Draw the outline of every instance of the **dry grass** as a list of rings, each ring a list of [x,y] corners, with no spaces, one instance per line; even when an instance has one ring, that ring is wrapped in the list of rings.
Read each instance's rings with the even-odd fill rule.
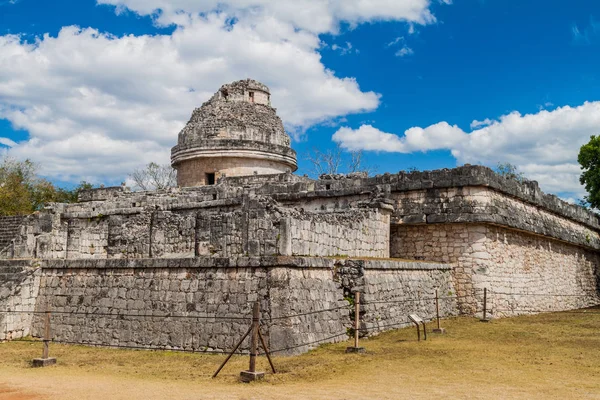
[[[417,343],[414,327],[390,332],[362,342],[369,352],[364,355],[348,355],[343,352],[348,343],[323,346],[307,354],[295,357],[274,357],[280,373],[267,376],[265,383],[246,385],[237,383],[238,372],[247,368],[247,357],[234,357],[216,380],[209,379],[224,357],[215,355],[91,348],[52,344],[51,353],[58,358],[58,366],[36,371],[29,367],[30,360],[40,355],[41,343],[10,342],[0,345],[0,383],[53,398],[163,398],[166,392],[170,398],[225,398],[240,399],[261,398],[292,399],[301,398],[346,399],[359,395],[363,398],[430,398],[438,395],[447,398],[600,398],[600,308],[586,313],[558,313],[499,320],[486,324],[470,318],[461,318],[443,321],[448,334],[441,336],[430,335],[430,341]],[[268,371],[266,360],[261,358],[259,365],[262,370]]]

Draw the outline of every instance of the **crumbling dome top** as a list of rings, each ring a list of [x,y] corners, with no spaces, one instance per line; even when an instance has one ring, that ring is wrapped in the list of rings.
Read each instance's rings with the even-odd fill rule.
[[[281,120],[276,114],[276,110],[271,107],[269,87],[257,81],[248,79],[224,85],[206,102],[199,108],[195,109],[189,121],[179,135],[177,145],[172,150],[172,164],[178,171],[178,182],[180,186],[196,186],[202,184],[203,176],[211,173],[231,176],[291,172],[297,169],[296,154],[290,147],[290,138],[285,131]],[[204,163],[191,165],[190,160],[204,160]],[[195,175],[191,169],[197,170]]]

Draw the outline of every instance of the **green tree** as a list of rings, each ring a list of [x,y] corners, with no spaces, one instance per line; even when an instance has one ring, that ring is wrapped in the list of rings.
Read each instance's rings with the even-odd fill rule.
[[[0,215],[20,215],[34,212],[32,190],[35,174],[35,165],[29,160],[22,162],[17,161],[11,158],[5,157],[0,165]]]
[[[29,160],[19,161],[9,157],[4,157],[0,163],[0,216],[19,215],[29,214],[43,208],[45,204],[52,202],[64,202],[69,203],[76,202],[79,191],[83,189],[88,189],[93,186],[87,182],[83,182],[78,186],[71,190],[61,188],[57,188],[50,182],[42,178],[37,175],[37,165]]]
[[[79,193],[83,190],[93,189],[94,185],[85,181],[81,181],[80,184],[73,189],[70,190],[62,188],[56,188],[54,196],[52,201],[62,203],[77,203]]]
[[[591,136],[590,140],[586,145],[581,146],[578,157],[578,161],[581,165],[582,173],[580,177],[580,183],[585,186],[588,195],[583,198],[591,207],[596,209],[600,208],[600,136]]]

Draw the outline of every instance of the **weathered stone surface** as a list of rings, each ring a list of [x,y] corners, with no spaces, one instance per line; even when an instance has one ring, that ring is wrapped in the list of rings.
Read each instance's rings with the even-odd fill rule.
[[[0,217],[0,254],[9,254],[12,250],[10,248],[12,244],[12,240],[15,239],[19,232],[21,226],[25,221],[26,217],[20,216],[14,216],[10,217]]]
[[[266,373],[262,372],[258,372],[242,371],[240,374],[240,380],[247,383],[250,382],[263,380]]]
[[[178,185],[183,186],[197,186],[215,183],[219,179],[225,176],[259,175],[288,172],[297,170],[295,151],[290,148],[290,137],[285,133],[282,121],[276,114],[276,110],[271,107],[269,90],[265,85],[253,80],[243,80],[222,86],[212,98],[194,111],[189,121],[179,135],[178,144],[172,150],[172,163],[178,172]],[[211,178],[206,177],[211,173]]]
[[[32,366],[35,367],[45,367],[53,365],[57,364],[56,363],[56,358],[37,358],[32,360]]]
[[[41,270],[37,269],[37,281],[29,283],[31,290],[40,290],[27,297],[28,303],[17,304],[14,294],[6,298],[15,309],[32,311],[35,300],[35,311],[45,311],[48,306],[52,309],[53,340],[92,344],[117,345],[201,351],[230,351],[248,328],[253,301],[261,301],[263,331],[272,352],[288,354],[303,352],[322,342],[333,342],[347,339],[346,330],[350,325],[350,308],[344,297],[357,290],[364,291],[365,328],[374,333],[384,329],[384,325],[398,323],[405,315],[403,306],[382,307],[376,303],[382,300],[408,298],[416,295],[431,296],[437,286],[448,287],[452,286],[449,266],[435,263],[404,262],[389,260],[358,260],[308,257],[243,257],[235,258],[131,259],[46,260],[41,262]],[[33,324],[33,336],[42,336],[44,314],[40,313],[27,320],[14,321],[26,335]],[[25,261],[1,261],[0,269],[27,267]],[[413,304],[405,310],[413,310],[422,305]],[[242,349],[247,352],[249,343],[244,343]]]
[[[487,167],[471,166],[433,171],[388,173],[370,178],[363,173],[323,175],[317,180],[292,175],[297,163],[284,127],[271,106],[269,89],[257,81],[246,80],[223,86],[210,100],[194,112],[172,152],[173,164],[178,168],[180,186],[204,185],[213,178],[215,185],[133,193],[122,187],[83,191],[77,204],[49,204],[44,210],[24,218],[0,218],[0,259],[16,259],[0,263],[0,306],[40,309],[47,302],[67,313],[55,315],[59,337],[80,342],[205,350],[225,350],[245,331],[251,302],[261,300],[271,346],[285,352],[301,352],[321,341],[343,340],[350,320],[343,298],[351,299],[356,291],[363,293],[361,334],[373,334],[406,324],[406,315],[415,311],[429,319],[434,315],[433,292],[440,291],[442,316],[481,312],[482,288],[490,288],[490,312],[495,316],[576,308],[600,303],[600,222],[596,214],[541,192],[536,182],[519,182],[501,177]],[[5,339],[29,334],[31,324],[39,329],[39,321],[9,313],[1,315]],[[211,315],[233,316],[232,321],[202,320]],[[33,259],[41,259],[42,270],[35,267]]]
[[[23,338],[31,333],[31,329],[35,307],[38,295],[41,278],[41,270],[39,267],[39,263],[25,260],[5,260],[0,262],[0,341]]]
[[[392,228],[391,254],[395,256],[444,262],[455,266],[453,276],[457,293],[461,299],[459,306],[462,312],[471,313],[482,312],[483,288],[488,288],[488,313],[493,316],[507,316],[525,313],[574,309],[600,304],[598,285],[600,274],[598,252],[548,238],[495,226],[468,224],[448,225],[407,226],[398,224]]]

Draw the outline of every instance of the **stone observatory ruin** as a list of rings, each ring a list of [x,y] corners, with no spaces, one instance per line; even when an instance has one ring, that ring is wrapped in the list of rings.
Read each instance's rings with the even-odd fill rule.
[[[435,315],[434,291],[441,293],[441,316],[478,314],[482,311],[483,289],[489,289],[488,311],[494,318],[526,313],[575,309],[599,304],[600,222],[596,214],[541,192],[536,182],[520,182],[499,176],[486,167],[470,166],[432,171],[388,173],[371,177],[360,174],[322,176],[318,180],[295,175],[296,157],[282,123],[270,105],[269,88],[255,81],[247,80],[224,85],[211,99],[194,112],[172,151],[172,164],[178,171],[179,187],[161,191],[131,192],[123,187],[97,189],[81,192],[78,204],[50,204],[42,211],[28,216],[0,218],[0,341],[42,333],[41,311],[52,308],[54,340],[84,344],[209,351],[229,351],[246,331],[253,301],[261,301],[264,334],[270,348],[287,353],[304,352],[319,343],[346,340],[350,319],[348,301],[354,292],[361,292],[361,333],[372,334],[407,325],[407,314],[417,312],[428,319]]]
[[[215,184],[216,180],[223,177],[232,177],[254,175],[266,175],[297,171],[296,152],[290,148],[290,138],[286,133],[282,122],[270,102],[270,93],[268,87],[256,81],[248,79],[225,85],[207,102],[193,112],[191,119],[179,135],[177,144],[172,150],[172,166],[177,170],[178,186],[189,187]]]

